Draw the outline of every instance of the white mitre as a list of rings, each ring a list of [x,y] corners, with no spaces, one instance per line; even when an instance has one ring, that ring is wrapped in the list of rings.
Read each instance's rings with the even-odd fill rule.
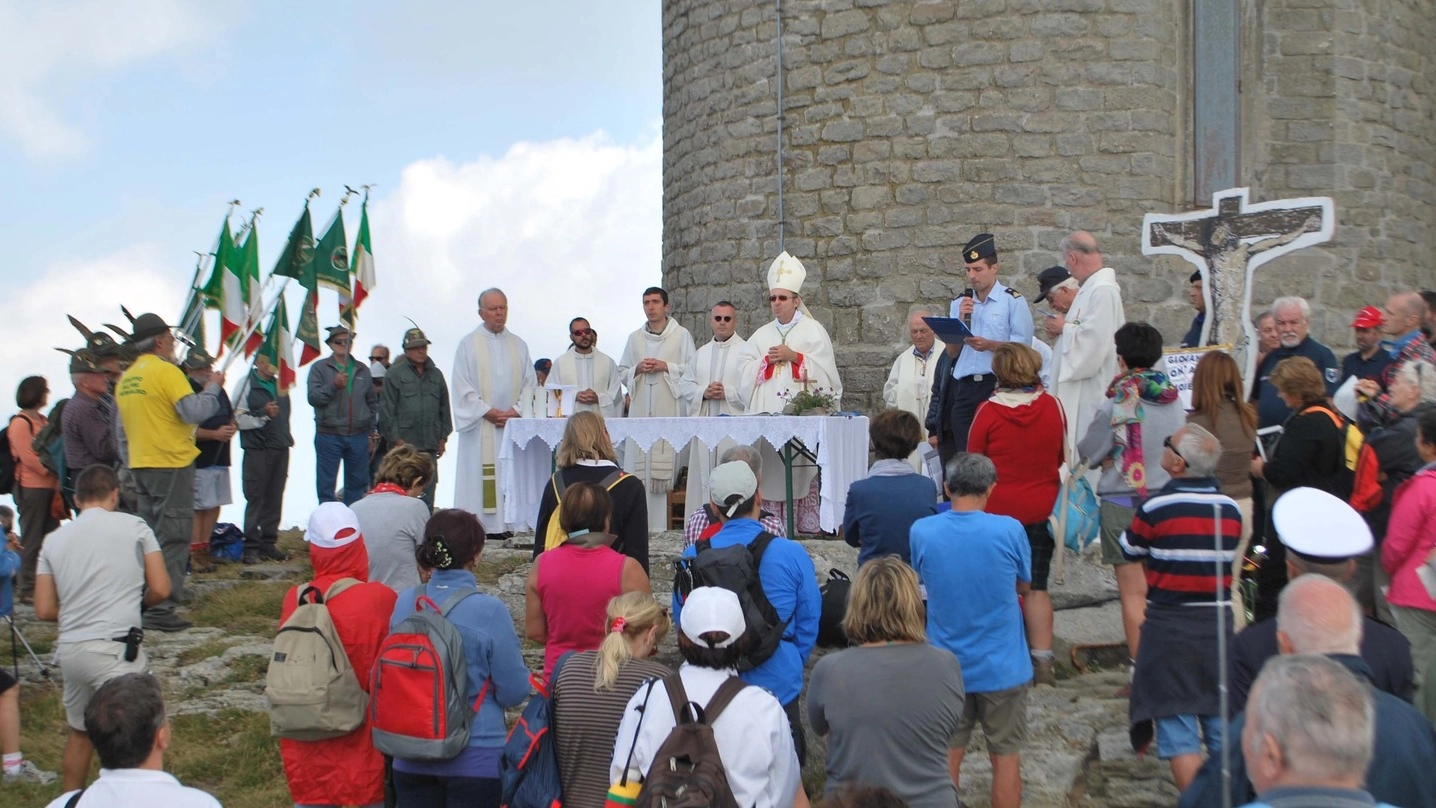
[[[797,294],[801,294],[801,288],[806,278],[806,270],[798,259],[783,251],[770,265],[767,276],[767,284],[769,289],[784,289]]]

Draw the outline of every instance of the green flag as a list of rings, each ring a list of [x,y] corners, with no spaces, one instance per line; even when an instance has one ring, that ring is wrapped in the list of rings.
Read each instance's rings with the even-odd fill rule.
[[[317,282],[319,286],[337,291],[347,296],[350,290],[349,281],[349,258],[341,206],[314,251],[314,265]]]
[[[234,274],[239,280],[240,297],[243,302],[241,330],[246,330],[253,324],[256,328],[243,348],[246,355],[252,354],[263,338],[257,327],[257,321],[262,312],[262,292],[263,286],[260,281],[259,254],[257,232],[257,222],[253,219],[240,247],[236,250],[234,264]]]
[[[235,249],[229,223],[229,214],[227,209],[215,252],[210,277],[200,291],[208,308],[223,309],[223,277],[226,269],[234,259]]]
[[[321,345],[318,330],[317,310],[318,290],[312,223],[307,199],[303,212],[294,226],[272,274],[297,280],[305,291],[296,336],[304,345],[300,364],[304,365],[320,355]]]

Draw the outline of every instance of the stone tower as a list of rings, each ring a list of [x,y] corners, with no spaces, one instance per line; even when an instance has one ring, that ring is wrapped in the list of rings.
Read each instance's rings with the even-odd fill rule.
[[[1348,345],[1351,314],[1362,305],[1381,304],[1391,289],[1436,287],[1436,86],[1436,2],[1429,0],[978,0],[923,2],[890,0],[664,0],[664,281],[674,294],[674,311],[703,341],[706,308],[725,296],[739,305],[745,335],[767,318],[763,273],[781,244],[810,270],[804,298],[835,339],[848,408],[879,408],[886,371],[906,340],[906,315],[919,306],[941,312],[966,283],[959,247],[979,231],[997,234],[1004,282],[1032,298],[1037,271],[1058,262],[1057,243],[1069,229],[1091,230],[1122,281],[1128,317],[1152,321],[1174,346],[1192,317],[1185,295],[1191,265],[1171,257],[1145,258],[1139,247],[1142,214],[1209,207],[1213,190],[1249,185],[1253,201],[1325,195],[1335,198],[1338,221],[1334,242],[1280,258],[1258,271],[1255,307],[1281,294],[1305,295],[1313,304],[1313,335],[1334,346]]]

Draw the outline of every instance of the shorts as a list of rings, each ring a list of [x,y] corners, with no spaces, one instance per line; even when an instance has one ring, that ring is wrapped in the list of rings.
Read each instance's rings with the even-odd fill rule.
[[[1156,749],[1159,759],[1168,760],[1177,756],[1202,753],[1204,741],[1207,754],[1213,757],[1219,753],[1223,745],[1223,734],[1219,715],[1183,715],[1162,717],[1155,720]]]
[[[949,744],[952,749],[966,749],[974,726],[980,722],[986,739],[989,753],[993,755],[1011,755],[1019,753],[1026,743],[1028,735],[1027,710],[1030,683],[1025,683],[1017,687],[999,691],[966,694],[963,714]]]
[[[214,509],[233,502],[230,481],[230,469],[226,465],[195,469],[194,486],[194,511],[201,511]]]
[[[0,667],[0,695],[17,686],[19,683],[9,671]]]
[[[142,648],[134,662],[124,661],[126,643],[101,639],[62,644],[58,646],[60,666],[64,684],[63,699],[67,723],[74,730],[85,731],[84,712],[95,691],[106,682],[123,674],[147,671],[147,659]]]
[[[1131,563],[1123,554],[1120,543],[1120,538],[1130,525],[1136,513],[1137,508],[1120,505],[1102,498],[1099,510],[1101,558],[1103,563],[1114,566],[1122,564]]]
[[[1046,591],[1048,587],[1049,570],[1055,549],[1055,542],[1048,522],[1044,521],[1024,526],[1031,550],[1031,564],[1030,587],[1032,591]]]

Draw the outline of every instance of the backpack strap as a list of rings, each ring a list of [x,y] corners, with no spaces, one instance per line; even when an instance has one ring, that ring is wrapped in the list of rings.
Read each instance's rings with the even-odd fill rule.
[[[755,574],[759,574],[759,569],[763,556],[771,543],[777,537],[766,530],[761,530],[748,546],[753,562]]]
[[[477,595],[478,591],[471,591],[458,593],[448,599],[439,610],[440,614],[447,619],[452,610],[461,602],[470,596]]]
[[[679,672],[675,672],[663,677],[662,681],[668,694],[676,725],[682,725],[685,721],[685,709],[690,701]]]
[[[76,807],[86,790],[87,789],[83,788],[78,791],[64,804],[64,808],[76,808]]]
[[[611,491],[616,485],[629,475],[621,469],[616,469],[604,477],[599,484],[605,488],[605,490]]]
[[[552,474],[551,479],[556,499],[560,501],[568,485],[567,481],[563,478],[563,469],[558,469]]]
[[[649,699],[655,686],[660,679],[651,677],[647,682],[647,690],[642,705],[636,708],[639,714],[639,720],[634,730],[634,736],[625,762],[624,773],[620,780],[620,785],[626,786],[628,782],[628,771],[631,770],[632,762],[640,732],[643,719],[646,714]]]
[[[338,580],[331,584],[324,596],[324,602],[328,601],[350,588],[361,583],[357,578],[347,577]]]
[[[704,709],[705,722],[711,726],[723,711],[747,685],[739,678],[735,676],[729,676],[717,690]]]

